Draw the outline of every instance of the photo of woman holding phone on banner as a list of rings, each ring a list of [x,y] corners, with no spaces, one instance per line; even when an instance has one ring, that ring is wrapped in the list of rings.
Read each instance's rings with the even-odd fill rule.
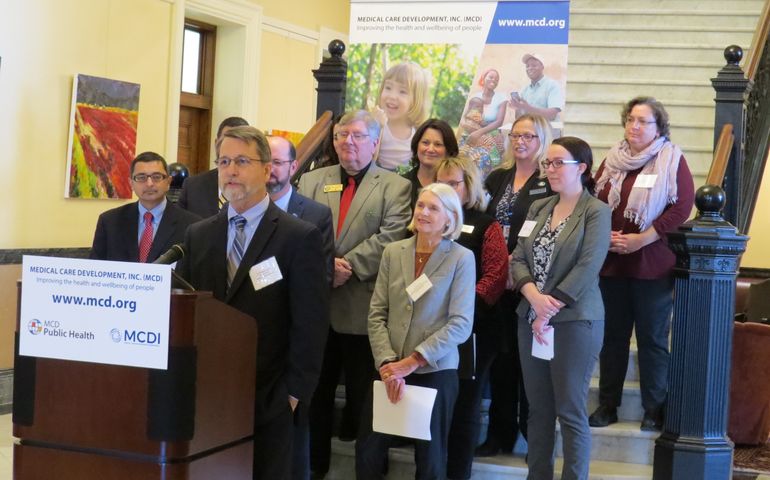
[[[593,161],[591,149],[587,143],[577,137],[563,137],[553,141],[541,166],[555,195],[534,202],[518,235],[518,242],[512,256],[511,269],[515,292],[520,291],[523,297],[517,310],[519,350],[525,388],[529,402],[528,441],[528,479],[553,479],[554,466],[555,422],[558,417],[563,442],[564,460],[561,479],[588,479],[591,444],[591,435],[588,423],[587,400],[590,379],[601,348],[604,331],[604,308],[599,287],[599,273],[609,247],[611,224],[610,208],[592,195],[594,183],[591,173]],[[547,355],[534,356],[536,350],[550,350]]]
[[[448,434],[453,410],[459,387],[457,369],[459,362],[458,346],[470,337],[473,323],[476,275],[474,253],[454,242],[461,234],[463,223],[462,205],[455,191],[448,185],[433,183],[423,188],[418,198],[412,221],[408,228],[416,234],[412,237],[385,246],[370,306],[368,332],[376,368],[385,385],[389,402],[396,403],[402,399],[406,385],[415,385],[437,389],[437,393],[430,420],[431,440],[414,440],[417,478],[445,478]],[[356,475],[358,479],[381,478],[389,446],[395,436],[372,431],[373,398],[371,393],[365,405],[356,447]]]

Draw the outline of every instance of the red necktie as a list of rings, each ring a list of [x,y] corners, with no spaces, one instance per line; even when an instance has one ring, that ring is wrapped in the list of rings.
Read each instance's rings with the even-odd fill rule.
[[[145,224],[139,244],[139,262],[146,263],[151,247],[153,239],[153,215],[149,211],[144,213],[144,220]]]
[[[353,177],[348,177],[348,183],[342,194],[340,202],[339,214],[337,230],[337,237],[339,237],[343,224],[356,190],[356,184]]]

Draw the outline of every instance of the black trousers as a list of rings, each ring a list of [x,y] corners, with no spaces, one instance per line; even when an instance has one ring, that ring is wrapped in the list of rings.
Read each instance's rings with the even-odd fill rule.
[[[492,365],[490,375],[490,389],[491,397],[487,441],[495,441],[505,449],[513,447],[519,432],[527,439],[527,422],[529,406],[524,388],[519,355],[516,307],[520,298],[507,290],[500,299],[500,312],[503,317],[504,333],[505,340],[501,351],[495,359]]]
[[[415,449],[416,479],[423,480],[444,480],[446,476],[447,444],[452,415],[458,391],[458,377],[455,369],[422,374],[413,373],[405,378],[407,384],[438,389],[432,412],[430,425],[431,441],[414,440]],[[373,404],[372,399],[372,389],[370,385],[360,427],[360,432],[356,444],[356,480],[379,480],[384,479],[383,471],[391,442],[396,437],[372,431]]]
[[[287,396],[285,409],[281,414],[266,421],[255,425],[255,431],[253,467],[253,480],[289,480],[292,475],[292,459],[294,428],[294,415],[290,407]]]
[[[310,406],[310,469],[317,474],[325,474],[329,470],[331,451],[331,441],[334,418],[334,404],[337,386],[340,378],[340,373],[344,371],[346,400],[340,427],[340,437],[354,439],[359,429],[359,422],[364,401],[371,384],[374,373],[374,362],[368,335],[339,334],[330,328],[320,378]]]
[[[626,278],[600,277],[600,283],[605,309],[605,325],[604,342],[600,357],[600,403],[610,407],[618,407],[621,403],[624,382],[628,365],[631,334],[635,327],[637,340],[642,404],[645,411],[661,409],[666,398],[669,358],[669,339],[670,321],[673,305],[673,278],[650,280]]]
[[[492,334],[477,335],[476,342],[476,379],[460,379],[459,384],[459,391],[455,405],[449,436],[448,445],[447,477],[453,479],[470,479],[475,448],[478,444],[481,426],[480,410],[484,388],[489,378],[492,364],[499,351],[499,339]]]

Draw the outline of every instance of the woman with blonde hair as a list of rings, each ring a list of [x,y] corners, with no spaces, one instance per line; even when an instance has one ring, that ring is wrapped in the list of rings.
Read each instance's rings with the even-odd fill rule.
[[[437,167],[437,181],[453,188],[462,202],[464,222],[461,235],[456,242],[474,252],[476,267],[476,294],[473,337],[460,347],[460,386],[449,435],[449,452],[447,464],[447,479],[470,479],[474,450],[478,441],[481,425],[480,410],[483,388],[487,381],[491,365],[498,351],[498,340],[502,331],[501,318],[496,313],[496,305],[505,288],[508,269],[508,254],[501,227],[494,217],[484,212],[486,205],[486,194],[483,188],[479,170],[470,158],[462,156],[445,158]]]
[[[368,332],[376,368],[383,383],[389,400],[395,404],[402,399],[406,385],[429,387],[437,390],[430,421],[431,441],[415,440],[416,478],[435,479],[445,478],[448,432],[458,388],[458,345],[466,341],[471,333],[473,320],[475,269],[472,252],[453,241],[460,236],[463,226],[462,206],[454,190],[446,185],[434,183],[424,187],[418,198],[410,228],[414,233],[414,237],[391,243],[385,247],[371,301],[368,322]],[[359,480],[381,478],[389,446],[394,436],[372,431],[372,398],[370,394],[361,423],[361,429],[356,444],[356,476]],[[417,284],[428,287],[421,295],[409,287]]]
[[[502,227],[509,254],[515,249],[518,236],[532,201],[552,195],[550,187],[542,176],[538,166],[546,159],[547,149],[552,140],[550,124],[543,116],[526,114],[516,119],[509,134],[509,144],[503,165],[488,176],[485,185],[492,198],[486,212],[495,217]],[[523,386],[518,352],[517,331],[513,320],[521,294],[506,289],[500,301],[500,313],[503,317],[500,352],[492,367],[490,378],[491,396],[489,427],[486,441],[477,450],[478,456],[491,456],[501,451],[510,452],[514,446],[519,430],[526,439],[528,405]]]

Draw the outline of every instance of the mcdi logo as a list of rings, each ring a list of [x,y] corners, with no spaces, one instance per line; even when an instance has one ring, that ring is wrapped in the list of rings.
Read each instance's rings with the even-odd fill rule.
[[[161,337],[160,332],[153,332],[138,330],[121,330],[114,327],[110,332],[110,336],[114,343],[118,343],[122,342],[128,344],[154,346],[159,346]]]

